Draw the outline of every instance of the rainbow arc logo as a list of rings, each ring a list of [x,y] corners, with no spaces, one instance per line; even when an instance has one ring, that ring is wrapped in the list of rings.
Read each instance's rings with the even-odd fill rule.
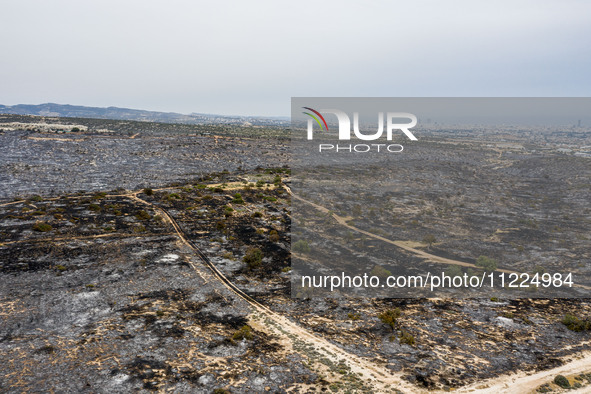
[[[328,128],[327,123],[322,115],[317,111],[309,107],[301,107],[303,108],[310,111],[314,113],[314,114],[307,112],[302,112],[305,114],[313,118],[318,124],[321,130],[329,131],[328,130]],[[323,124],[319,121],[322,120]],[[317,116],[313,115],[316,114]]]

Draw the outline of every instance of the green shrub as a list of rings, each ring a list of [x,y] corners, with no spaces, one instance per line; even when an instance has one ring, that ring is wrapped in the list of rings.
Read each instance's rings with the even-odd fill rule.
[[[379,265],[377,265],[371,270],[370,275],[379,277],[380,278],[386,278],[390,276],[391,276],[391,272],[383,267]]]
[[[233,197],[232,203],[237,204],[245,204],[245,203],[240,193],[235,193]]]
[[[90,204],[89,207],[90,210],[96,212],[100,211],[101,209],[99,205],[95,204]]]
[[[149,188],[144,188],[143,190],[144,194],[146,194],[148,196],[152,196],[154,193],[153,189]]]
[[[415,339],[413,335],[406,331],[402,330],[400,336],[399,344],[406,344],[412,346],[414,346],[415,342]]]
[[[298,240],[297,243],[296,241],[292,247],[292,251],[299,253],[308,253],[312,250],[311,249],[308,242],[304,240]]]
[[[488,272],[492,272],[496,270],[497,268],[497,264],[496,260],[493,259],[486,256],[485,256],[480,255],[477,260],[475,264],[483,269]]]
[[[463,272],[460,266],[453,264],[455,265],[451,265],[445,272],[448,276],[452,277],[463,276]]]
[[[228,252],[223,253],[222,256],[224,259],[233,260],[234,260],[234,256],[233,253],[228,251]]]
[[[435,236],[431,234],[428,234],[423,237],[423,243],[424,243],[430,246],[431,248],[432,244],[436,242],[436,240]]]
[[[591,321],[585,319],[581,319],[571,314],[566,314],[561,322],[571,331],[579,332],[586,331],[591,329]]]
[[[385,324],[389,326],[393,330],[394,330],[397,324],[397,319],[401,316],[401,312],[399,308],[394,308],[396,309],[390,309],[383,312],[379,315],[378,316],[381,321]]]
[[[554,383],[560,387],[566,389],[570,388],[571,387],[570,383],[567,378],[562,375],[557,375],[554,379]]]
[[[248,325],[244,325],[244,326],[234,333],[232,337],[232,340],[236,341],[240,341],[244,339],[248,340],[252,340],[253,338],[252,330]]]
[[[255,247],[252,247],[247,250],[243,260],[247,265],[250,269],[254,269],[260,267],[262,263],[263,253],[260,249]]]
[[[274,243],[278,242],[280,238],[278,232],[275,230],[271,230],[269,233],[269,241]]]
[[[151,219],[151,215],[147,212],[145,210],[141,210],[137,212],[135,216],[136,216],[137,219],[142,220],[149,220]]]
[[[257,211],[253,213],[252,216],[254,218],[260,218],[264,215],[261,212]]]
[[[33,229],[34,231],[43,232],[47,232],[52,230],[53,228],[52,226],[44,222],[38,222],[34,224]]]
[[[106,192],[98,192],[94,194],[93,199],[95,200],[99,200],[105,198],[107,194]]]
[[[226,206],[224,210],[224,216],[227,217],[232,216],[234,211],[234,209],[232,207],[228,206]]]
[[[137,225],[132,228],[132,232],[135,233],[141,233],[146,231],[146,230],[145,226],[141,225]]]

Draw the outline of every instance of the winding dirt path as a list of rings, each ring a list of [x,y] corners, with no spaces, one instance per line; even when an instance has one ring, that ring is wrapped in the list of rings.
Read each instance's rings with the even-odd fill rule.
[[[291,197],[312,206],[321,212],[326,214],[330,213],[331,217],[340,225],[344,227],[367,236],[395,246],[411,253],[420,258],[432,263],[437,263],[451,265],[455,265],[479,269],[482,268],[474,264],[458,260],[438,256],[410,246],[406,241],[391,240],[348,224],[346,219],[332,212],[327,208],[312,202],[294,194],[288,186],[285,187]],[[521,274],[521,272],[499,268],[495,271],[498,272],[512,274]],[[586,290],[591,290],[591,287],[576,283],[572,285]]]
[[[252,306],[255,312],[253,318],[257,320],[257,326],[266,326],[272,334],[279,336],[283,342],[291,343],[292,348],[299,347],[303,344],[311,349],[317,360],[327,360],[334,365],[344,362],[352,372],[359,376],[364,385],[373,391],[382,393],[389,392],[395,389],[408,393],[417,393],[421,392],[418,388],[403,380],[400,373],[395,373],[381,365],[350,353],[333,344],[325,339],[315,335],[283,316],[263,305],[245,293],[229,280],[187,236],[179,225],[165,209],[142,199],[137,196],[138,193],[132,193],[127,195],[130,199],[143,204],[161,213],[162,217],[171,225],[182,242],[194,251],[204,265],[208,267],[215,277],[227,287],[232,292]],[[198,272],[198,268],[191,262],[191,267]]]
[[[486,394],[500,394],[517,393],[521,394],[532,393],[536,393],[536,389],[542,385],[547,383],[551,383],[558,374],[565,376],[587,373],[591,370],[591,351],[580,354],[580,358],[569,362],[559,367],[534,373],[518,372],[506,375],[480,382],[460,388],[455,392],[462,393],[474,392]],[[570,389],[568,392],[583,392],[587,393],[591,392],[591,387],[585,386],[577,390]]]

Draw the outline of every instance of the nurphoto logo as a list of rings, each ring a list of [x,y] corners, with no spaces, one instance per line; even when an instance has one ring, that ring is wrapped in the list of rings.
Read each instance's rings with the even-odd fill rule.
[[[310,117],[307,123],[307,140],[313,140],[314,134],[314,124],[317,124],[320,132],[329,132],[328,124],[322,114],[331,114],[336,116],[338,123],[338,140],[345,141],[351,140],[352,136],[351,131],[351,122],[349,116],[343,111],[336,109],[322,109],[318,110],[308,107],[301,107],[306,110],[304,114]],[[417,123],[417,118],[414,114],[403,112],[387,112],[386,117],[386,140],[391,142],[394,132],[401,131],[409,140],[414,141],[418,140],[415,136],[409,129],[413,128]],[[324,144],[319,144],[319,152],[332,150],[338,152],[368,152],[373,150],[393,152],[402,152],[403,146],[399,144],[360,144],[352,145]],[[363,141],[374,141],[383,137],[384,131],[384,112],[378,112],[378,122],[377,131],[366,134],[360,130],[359,123],[359,112],[353,112],[353,129],[354,137]],[[407,122],[398,122],[401,120],[407,120]]]

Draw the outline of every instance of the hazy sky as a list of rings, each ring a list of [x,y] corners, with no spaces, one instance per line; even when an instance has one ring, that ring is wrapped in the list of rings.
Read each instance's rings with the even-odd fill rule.
[[[94,106],[114,106],[164,111],[254,115],[290,115],[290,96],[591,96],[591,0],[404,1],[160,1],[0,0],[0,104],[53,102]]]

